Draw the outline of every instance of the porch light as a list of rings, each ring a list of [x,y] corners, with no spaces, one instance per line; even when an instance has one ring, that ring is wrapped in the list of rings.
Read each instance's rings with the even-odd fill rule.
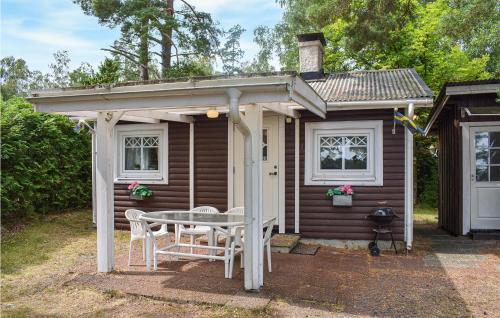
[[[215,106],[214,108],[210,108],[207,112],[206,114],[208,118],[218,118],[219,114],[220,113],[216,110]]]

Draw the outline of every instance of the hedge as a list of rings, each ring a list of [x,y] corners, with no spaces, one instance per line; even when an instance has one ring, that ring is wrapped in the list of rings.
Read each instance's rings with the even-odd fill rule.
[[[75,123],[64,116],[39,113],[34,112],[31,104],[22,98],[14,97],[5,102],[1,101],[1,129],[2,145],[1,158],[2,162],[1,187],[1,214],[4,221],[11,219],[24,217],[32,213],[42,214],[51,211],[55,211],[86,206],[90,205],[92,193],[91,187],[91,135],[87,132],[76,133],[74,129]]]

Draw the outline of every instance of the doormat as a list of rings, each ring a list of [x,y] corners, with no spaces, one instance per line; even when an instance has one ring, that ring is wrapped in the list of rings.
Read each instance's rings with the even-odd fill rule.
[[[298,243],[296,246],[290,253],[294,254],[309,255],[315,255],[319,249],[319,246],[317,245],[312,245],[308,244]]]

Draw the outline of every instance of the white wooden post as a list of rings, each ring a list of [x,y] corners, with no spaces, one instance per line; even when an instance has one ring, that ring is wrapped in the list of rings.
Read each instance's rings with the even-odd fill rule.
[[[263,207],[262,184],[262,130],[263,112],[261,106],[253,105],[249,105],[245,107],[245,120],[251,132],[252,137],[252,148],[253,171],[252,175],[254,211],[253,220],[254,225],[251,237],[252,243],[254,244],[253,253],[252,276],[258,278],[258,287],[263,286]]]
[[[414,154],[413,148],[414,146],[414,141],[413,134],[408,131],[408,129],[405,129],[405,233],[404,231],[407,251],[412,249],[413,233],[413,176]],[[409,103],[406,114],[408,118],[412,119],[414,112],[414,103]]]
[[[189,132],[189,203],[190,209],[194,209],[194,123],[190,123],[189,126],[190,127]]]
[[[113,128],[116,123],[123,114],[123,112],[116,112],[112,113],[98,112],[97,116],[96,135],[96,201],[97,223],[97,266],[98,272],[109,272],[113,270],[114,266],[114,201],[113,164],[113,155],[114,151],[113,142]]]

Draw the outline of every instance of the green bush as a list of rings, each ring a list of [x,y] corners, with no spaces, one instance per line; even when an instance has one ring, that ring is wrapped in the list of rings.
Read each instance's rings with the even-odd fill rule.
[[[1,185],[1,213],[4,221],[15,218],[21,218],[33,213],[43,214],[49,211],[88,206],[91,201],[91,135],[86,132],[76,133],[73,129],[76,124],[64,116],[39,113],[34,112],[31,104],[22,98],[12,98],[5,102],[1,101],[1,133],[2,141],[1,158],[2,162]]]
[[[436,137],[424,137],[417,135],[415,145],[416,169],[417,197],[417,201],[420,206],[428,208],[437,208],[439,194],[438,161],[435,146],[437,143]]]

